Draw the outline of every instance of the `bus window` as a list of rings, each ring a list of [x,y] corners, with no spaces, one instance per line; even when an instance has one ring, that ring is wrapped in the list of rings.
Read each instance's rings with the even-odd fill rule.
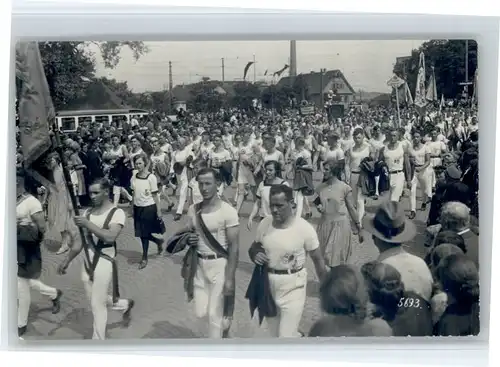
[[[112,126],[113,126],[119,129],[123,128],[123,123],[127,121],[127,116],[125,115],[114,115],[110,118],[112,118]]]
[[[83,124],[90,124],[92,121],[92,116],[80,116],[82,117],[78,117],[78,125],[81,126]]]
[[[61,130],[66,131],[72,131],[76,130],[76,121],[75,117],[62,117],[61,120]]]
[[[95,122],[98,124],[109,123],[109,115],[96,115],[95,118]]]

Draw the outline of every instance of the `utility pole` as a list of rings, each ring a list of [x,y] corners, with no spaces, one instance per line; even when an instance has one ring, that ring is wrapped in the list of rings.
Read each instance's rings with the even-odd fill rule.
[[[222,81],[224,84],[225,78],[225,73],[224,58],[221,59],[222,65],[221,63],[222,75]]]
[[[255,54],[253,54],[253,68],[254,76],[253,80],[255,84],[256,82],[256,63]]]
[[[469,50],[468,44],[468,40],[465,40],[465,82],[469,82],[468,71],[468,48]]]
[[[469,85],[472,85],[473,83],[474,82],[469,82],[469,70],[468,65],[469,67],[468,52],[469,49],[468,44],[468,40],[465,40],[465,81],[458,84],[464,86],[464,91],[468,98],[469,89]]]
[[[323,82],[324,72],[327,70],[322,68],[320,70],[320,93],[321,109],[323,109],[324,105],[324,95],[323,91],[324,87],[324,80]]]
[[[172,93],[173,87],[172,66],[172,62],[170,61],[169,61],[169,112],[172,113],[173,109],[173,97]]]

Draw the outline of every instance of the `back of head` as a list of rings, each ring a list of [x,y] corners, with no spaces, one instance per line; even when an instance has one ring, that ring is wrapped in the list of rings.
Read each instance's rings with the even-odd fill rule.
[[[360,273],[352,267],[347,265],[340,265],[332,268],[323,281],[320,287],[321,304],[324,311],[329,314],[336,315],[346,315],[356,319],[361,320],[366,317],[366,304],[368,299],[368,295]]]
[[[436,247],[442,244],[451,244],[456,246],[460,249],[461,249],[463,253],[466,253],[467,251],[463,237],[458,234],[457,232],[448,230],[441,230],[437,235],[434,242],[434,247]]]
[[[437,270],[437,276],[443,288],[443,290],[452,295],[459,306],[467,307],[479,301],[479,274],[475,263],[465,255],[461,254],[455,254],[448,256],[442,260]]]
[[[398,304],[405,291],[404,284],[401,279],[401,275],[397,269],[390,265],[377,261],[373,261],[367,263],[362,266],[361,271],[365,280],[371,302],[377,306],[386,319],[390,320],[394,317],[398,309]]]
[[[445,259],[449,256],[459,254],[464,254],[464,252],[461,248],[454,244],[448,243],[441,243],[436,245],[431,252],[431,264],[433,268],[437,268],[441,263]]]

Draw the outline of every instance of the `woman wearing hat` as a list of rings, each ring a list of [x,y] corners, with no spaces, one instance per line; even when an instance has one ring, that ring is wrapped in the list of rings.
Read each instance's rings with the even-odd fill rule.
[[[408,253],[403,247],[405,243],[412,241],[416,234],[416,228],[413,222],[406,217],[403,208],[399,202],[388,201],[381,204],[374,215],[366,215],[363,221],[363,227],[367,232],[371,234],[375,245],[380,251],[378,261],[391,265],[399,271],[406,290],[414,292],[423,297],[426,301],[430,301],[432,295],[433,283],[433,277],[425,261],[419,257]]]

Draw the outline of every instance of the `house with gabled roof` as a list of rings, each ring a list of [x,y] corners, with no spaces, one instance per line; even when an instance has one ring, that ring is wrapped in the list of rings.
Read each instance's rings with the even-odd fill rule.
[[[321,100],[321,94],[323,94],[323,102],[327,101],[328,97],[327,96],[329,91],[332,90],[337,97],[338,101],[348,105],[355,100],[355,91],[340,70],[330,70],[324,72],[322,77],[320,72],[301,73],[295,77],[288,76],[281,78],[277,84],[278,87],[289,86],[293,86],[293,78],[302,78],[307,88],[308,100],[320,108]]]

